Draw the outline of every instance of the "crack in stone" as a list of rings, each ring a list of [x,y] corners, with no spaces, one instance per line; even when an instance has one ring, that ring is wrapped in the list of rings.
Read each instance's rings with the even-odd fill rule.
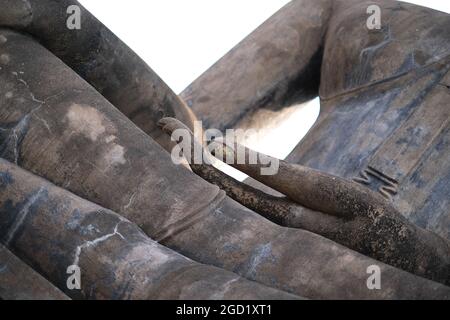
[[[36,98],[34,94],[31,90],[29,84],[22,78],[20,78],[18,73],[16,72],[12,72],[12,73],[20,83],[24,84],[26,88],[27,88],[31,98],[34,102],[36,102],[40,104],[44,104],[46,102],[42,100]]]
[[[19,142],[23,137],[25,134],[25,130],[29,121],[29,115],[24,116],[13,129],[12,132],[12,136],[14,140],[14,145],[13,149],[14,153],[14,163],[18,165],[18,160],[19,152],[18,150],[19,146]]]
[[[229,291],[232,284],[240,280],[239,276],[228,281],[222,285],[222,287],[221,291],[213,295],[212,298],[214,300],[223,300],[225,296],[225,294]]]
[[[133,203],[135,197],[137,193],[137,191],[133,193],[130,198],[128,202],[123,208],[125,210],[127,210]]]
[[[30,207],[39,200],[45,190],[42,186],[37,193],[30,197],[23,207],[18,213],[11,228],[10,229],[7,235],[6,234],[5,246],[8,246],[10,242],[11,242],[20,226],[22,225],[26,218],[29,212]]]
[[[39,104],[21,118],[14,127],[10,129],[11,133],[5,140],[4,144],[5,148],[2,153],[4,154],[12,151],[12,158],[7,159],[10,160],[16,164],[18,164],[19,152],[19,144],[26,134],[27,129],[30,118],[32,115],[42,122],[50,132],[50,128],[47,122],[43,119],[35,115],[34,115],[45,103],[45,101],[36,98],[33,93],[32,93],[28,84],[24,79],[20,78],[17,72],[12,72],[12,73],[20,83],[24,84],[28,91],[31,98],[34,102]],[[6,131],[9,129],[3,128],[1,128],[2,131]]]
[[[34,115],[35,119],[36,118],[43,123],[46,128],[49,132],[50,133],[52,133],[51,129],[47,121],[44,119],[38,116]]]
[[[0,147],[4,149],[1,152],[2,156],[18,165],[19,151],[19,145],[21,141],[24,137],[26,133],[27,127],[31,116],[33,116],[44,125],[47,130],[52,134],[51,128],[48,122],[43,118],[35,114],[45,103],[51,99],[55,98],[67,92],[64,90],[53,95],[49,96],[43,100],[37,98],[33,93],[30,88],[29,84],[24,79],[19,76],[19,73],[24,74],[20,71],[18,72],[14,71],[10,73],[15,77],[17,81],[21,83],[26,87],[31,98],[35,102],[39,104],[21,118],[14,128],[4,128],[0,127],[0,131],[11,131],[11,134],[7,136],[4,140],[4,142],[0,144]],[[74,89],[73,92],[82,92],[83,90]],[[6,155],[10,152],[12,152],[11,158]]]
[[[83,249],[84,249],[95,246],[98,244],[103,242],[116,235],[120,236],[123,240],[125,240],[124,236],[119,232],[118,233],[118,229],[119,225],[124,221],[120,220],[116,225],[112,233],[104,235],[96,239],[87,241],[77,247],[75,251],[75,255],[74,260],[72,264],[78,266],[81,254]]]

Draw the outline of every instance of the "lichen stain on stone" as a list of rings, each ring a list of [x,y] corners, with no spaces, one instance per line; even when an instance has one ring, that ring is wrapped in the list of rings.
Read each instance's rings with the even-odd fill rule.
[[[123,146],[114,143],[104,156],[104,159],[106,163],[106,165],[111,165],[124,164],[126,163],[126,159],[124,158],[125,150]]]
[[[72,104],[67,112],[66,117],[68,121],[69,127],[72,131],[82,134],[93,141],[97,141],[98,137],[104,133],[105,133],[106,129],[103,123],[104,117],[99,111],[92,107],[87,105]]]
[[[155,270],[157,269],[171,260],[171,255],[167,254],[162,250],[155,244],[145,243],[145,245],[139,245],[131,249],[129,254],[127,255],[126,260],[129,264],[135,264],[139,262],[146,262],[150,264],[146,266],[150,269]]]
[[[106,137],[105,140],[106,143],[109,143],[115,140],[116,138],[116,136],[112,135],[110,135]]]
[[[340,259],[341,263],[341,264],[345,266],[346,265],[351,265],[353,264],[355,260],[355,256],[352,254],[345,253]]]
[[[10,61],[10,56],[7,54],[1,54],[0,57],[0,63],[5,64],[5,65],[9,63]]]

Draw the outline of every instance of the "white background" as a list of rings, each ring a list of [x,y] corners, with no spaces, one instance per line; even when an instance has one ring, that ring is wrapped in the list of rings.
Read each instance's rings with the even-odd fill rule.
[[[80,2],[149,64],[154,71],[177,93],[181,91],[263,22],[290,0],[81,0]],[[317,99],[305,105],[299,106],[288,117],[244,142],[252,148],[279,158],[285,158],[316,120],[319,109],[319,103]],[[411,0],[410,2],[450,13],[450,0]],[[241,175],[234,176],[241,179]]]

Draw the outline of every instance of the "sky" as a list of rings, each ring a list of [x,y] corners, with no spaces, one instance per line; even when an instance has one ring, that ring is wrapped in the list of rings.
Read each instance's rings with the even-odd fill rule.
[[[175,92],[179,93],[245,37],[290,0],[126,0],[80,0],[82,4],[139,55]],[[289,117],[279,120],[278,124],[260,132],[244,142],[247,146],[264,153],[280,158],[285,158],[307,132],[316,120],[319,112],[319,101],[316,99],[306,104],[294,107],[289,113]],[[410,0],[409,2],[450,13],[450,0]],[[241,181],[244,176],[230,172]]]

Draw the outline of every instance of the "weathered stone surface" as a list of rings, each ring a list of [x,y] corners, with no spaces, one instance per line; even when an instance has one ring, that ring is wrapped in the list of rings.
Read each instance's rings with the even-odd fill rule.
[[[277,13],[189,86],[181,95],[206,124],[214,128],[224,129],[220,110],[229,110],[227,126],[239,127],[241,118],[250,119],[257,108],[281,108],[302,100],[306,87],[321,98],[321,110],[317,122],[286,160],[348,179],[352,178],[386,197],[400,213],[419,226],[450,240],[450,172],[449,115],[450,16],[441,12],[397,1],[361,1],[357,0],[317,1],[299,0],[293,1]],[[280,75],[289,75],[299,64],[292,65],[294,58],[303,59],[305,65],[310,65],[308,83],[297,82],[287,76],[280,82]],[[370,30],[366,27],[368,6],[374,4],[381,8],[381,30]],[[292,46],[291,35],[299,35],[299,49],[289,51],[282,62],[273,65],[283,47]],[[269,192],[274,191],[249,178],[248,183]],[[278,92],[285,92],[286,87],[290,88],[288,96],[277,100]],[[272,30],[285,31],[289,36],[275,36]],[[271,103],[261,103],[254,108],[255,97]],[[311,54],[315,48],[321,48],[314,60]],[[229,98],[210,101],[205,97],[225,97]],[[315,16],[316,26],[309,23]],[[294,26],[304,26],[297,32]],[[269,47],[279,48],[270,52]],[[260,120],[257,126],[264,127]]]
[[[355,182],[299,165],[293,164],[259,153],[236,143],[231,145],[224,142],[215,141],[207,145],[210,149],[233,160],[230,165],[253,178],[285,195],[284,197],[278,197],[263,192],[244,183],[240,183],[220,171],[210,164],[190,164],[193,172],[224,190],[233,199],[273,221],[287,227],[300,228],[316,233],[373,258],[417,275],[448,285],[450,284],[450,242],[430,231],[421,228],[411,223],[398,212],[389,201],[377,193]],[[189,133],[192,141],[190,159],[194,158],[196,149],[202,150],[202,145],[198,142],[189,128],[175,118],[162,118],[159,123],[170,136],[176,130],[184,130]],[[240,149],[248,160],[254,154],[256,159],[264,159],[264,164],[260,161],[251,164],[239,162],[238,155]],[[267,163],[277,163],[277,172],[271,175],[260,174],[262,170],[267,167]],[[205,156],[213,157],[204,147]]]
[[[5,300],[65,300],[69,298],[29,266],[19,259],[0,243],[0,299]],[[4,218],[2,214],[2,219]]]
[[[0,33],[9,40],[0,48],[11,60],[2,66],[0,80],[4,85],[0,89],[0,101],[2,108],[0,127],[4,128],[0,142],[2,146],[1,155],[25,168],[82,197],[115,211],[139,225],[152,238],[197,261],[228,269],[253,280],[306,297],[319,298],[440,298],[449,296],[447,288],[375,261],[326,239],[306,231],[279,227],[224,196],[222,192],[183,167],[174,165],[166,152],[63,63],[40,45],[26,36],[12,31],[1,29]],[[374,264],[380,265],[385,283],[382,290],[367,290],[367,267]]]
[[[115,213],[78,197],[22,169],[7,161],[0,159],[0,242],[7,246],[72,298],[105,299],[296,299],[297,297],[244,279],[230,272],[214,267],[199,264],[149,239],[137,226]],[[15,265],[7,264],[9,272],[21,274],[24,279],[12,278],[16,283],[8,283],[21,293],[23,287],[29,285],[45,297],[58,297],[58,291],[33,273],[27,274],[31,269],[18,265],[16,260]],[[67,281],[74,271],[66,272],[70,266],[77,266],[80,270],[80,290],[68,288]],[[3,288],[4,273],[0,271],[0,294],[14,294],[14,290],[5,292]],[[3,255],[0,246],[0,262],[2,266]],[[15,298],[26,297],[25,292]]]
[[[163,116],[174,116],[191,126],[194,117],[191,111],[173,91],[160,79],[158,75],[127,46],[86,10],[77,1],[67,0],[56,1],[46,0],[33,0],[19,1],[1,0],[0,25],[28,33],[36,38],[93,86],[106,98],[153,138],[166,148],[170,147],[170,141],[157,127],[156,122]],[[81,29],[73,30],[67,28],[67,8],[71,5],[77,5],[80,9]]]
[[[221,191],[180,166],[175,166],[168,155],[155,141],[168,148],[167,139],[157,127],[156,121],[163,116],[175,116],[189,125],[193,117],[182,103],[142,61],[87,12],[82,12],[84,28],[75,31],[66,29],[66,8],[77,1],[25,1],[26,6],[6,0],[0,0],[5,10],[0,16],[0,25],[9,28],[0,30],[0,106],[0,155],[80,196],[118,213],[138,224],[149,236],[191,258],[233,271],[250,279],[304,296],[314,298],[448,298],[448,288],[375,261],[315,234],[302,230],[279,227],[226,197]],[[382,72],[388,56],[417,48],[413,40],[404,50],[382,53],[385,58],[374,62],[372,74],[366,72],[369,62],[353,60],[363,51],[373,56],[373,50],[366,50],[366,40],[354,42],[356,56],[330,45],[339,23],[349,24],[355,31],[341,29],[340,36],[361,32],[365,26],[365,12],[353,12],[349,6],[355,1],[294,1],[284,9],[191,86],[184,97],[201,118],[220,129],[231,126],[260,106],[274,108],[307,99],[321,90],[323,110],[316,126],[289,159],[349,179],[362,169],[368,159],[426,95],[433,84],[439,84],[445,71],[442,55],[445,51],[447,16],[407,5],[391,6],[392,2],[379,1],[392,15],[388,24],[412,24],[409,15],[437,21],[439,28],[425,45],[437,50],[412,56],[425,64],[419,70],[406,62],[405,74],[396,71],[401,54]],[[402,167],[393,169],[394,175],[409,172],[398,189],[408,188],[402,195],[414,196],[407,179],[414,179],[418,197],[411,201],[411,210],[426,206],[432,214],[425,221],[436,221],[435,227],[427,225],[430,230],[445,232],[445,201],[448,197],[448,179],[436,175],[437,170],[446,173],[448,157],[441,157],[446,147],[446,129],[433,121],[426,125],[437,133],[421,137],[428,148],[407,149],[409,155],[422,155],[416,166],[399,158]],[[382,290],[367,290],[367,266],[379,264],[383,277]],[[370,39],[369,47],[388,42],[390,29],[398,40],[403,27],[391,27]],[[369,187],[390,193],[393,185],[384,186],[377,182]],[[325,56],[330,62],[328,72],[319,69]],[[381,157],[373,162],[384,167],[386,160]],[[397,208],[408,217],[404,203]],[[346,67],[360,72],[348,75]],[[426,29],[418,41],[428,38]],[[154,140],[137,128],[135,124],[152,136]],[[409,130],[406,123],[400,135]],[[201,91],[208,86],[208,97]],[[350,22],[355,15],[357,20],[353,26]],[[222,119],[223,110],[230,111]],[[425,172],[418,177],[415,170]],[[425,167],[424,158],[431,159]],[[433,200],[427,201],[432,190]],[[26,35],[32,35],[41,45]],[[286,33],[286,38],[274,37]]]

